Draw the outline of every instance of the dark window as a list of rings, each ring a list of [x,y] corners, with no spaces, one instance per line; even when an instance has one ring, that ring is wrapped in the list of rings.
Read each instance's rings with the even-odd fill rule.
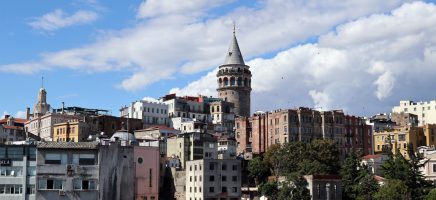
[[[214,180],[214,176],[210,176],[209,179],[209,181],[213,182]]]
[[[211,163],[209,165],[209,170],[214,170],[214,165],[215,164]]]
[[[224,192],[222,193],[227,192],[227,187],[222,187],[222,192]]]
[[[222,166],[222,170],[227,170],[227,167],[224,163]]]
[[[227,177],[226,176],[222,176],[222,180],[223,182],[227,181]]]
[[[233,165],[232,168],[233,171],[236,171],[238,167],[236,166],[238,165]]]
[[[209,192],[212,193],[214,192],[214,187],[209,187]]]
[[[235,182],[237,181],[237,176],[232,176],[232,181]]]
[[[47,179],[47,185],[46,189],[53,189],[54,187],[54,181],[49,179],[48,181]]]

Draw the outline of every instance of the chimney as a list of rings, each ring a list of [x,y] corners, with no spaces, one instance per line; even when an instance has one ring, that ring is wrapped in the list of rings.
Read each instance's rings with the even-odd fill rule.
[[[64,113],[65,104],[66,103],[62,102],[62,113]]]
[[[11,116],[8,114],[7,114],[3,116],[5,117],[3,118],[7,119]]]
[[[28,106],[26,109],[26,120],[29,120],[30,118],[30,109]]]

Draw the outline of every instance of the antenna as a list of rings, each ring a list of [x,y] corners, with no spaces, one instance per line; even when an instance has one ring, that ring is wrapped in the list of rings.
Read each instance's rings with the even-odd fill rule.
[[[44,88],[44,77],[42,75],[41,80],[41,88]]]
[[[233,34],[235,34],[236,27],[235,22],[234,20],[233,22]]]

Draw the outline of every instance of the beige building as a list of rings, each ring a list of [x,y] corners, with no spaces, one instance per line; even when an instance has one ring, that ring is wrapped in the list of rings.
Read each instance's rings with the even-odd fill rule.
[[[381,153],[386,150],[392,145],[391,149],[394,154],[398,152],[408,158],[407,149],[409,144],[416,150],[420,146],[425,146],[434,145],[434,142],[426,145],[426,138],[422,127],[398,127],[393,129],[381,132],[374,132],[374,151],[376,154]]]
[[[204,159],[200,160],[195,160],[186,162],[186,200],[196,200],[218,199],[235,200],[240,199],[241,195],[241,163],[239,160],[229,159]]]
[[[234,107],[233,103],[228,102],[224,101],[216,101],[209,104],[210,108],[210,112],[212,123],[216,132],[230,133],[233,132],[233,129],[235,121]]]
[[[393,113],[401,113],[401,112],[414,114],[418,116],[419,126],[421,126],[427,124],[436,124],[436,100],[434,100],[427,102],[416,102],[408,100],[403,100],[401,101],[400,101],[399,105],[394,107],[392,110]]]
[[[184,168],[186,161],[202,159],[217,159],[217,139],[213,135],[205,133],[200,133],[195,132],[191,133],[185,133],[173,136],[167,139],[167,157],[175,157],[179,158],[183,169]]]
[[[83,142],[87,140],[89,136],[89,135],[97,133],[97,129],[96,126],[91,123],[83,122],[85,121],[75,120],[71,120],[66,122],[60,123],[53,125],[54,132],[53,135],[53,141],[60,142]]]

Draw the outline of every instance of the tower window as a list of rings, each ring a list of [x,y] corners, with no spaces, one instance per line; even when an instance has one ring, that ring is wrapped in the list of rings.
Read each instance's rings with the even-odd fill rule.
[[[237,80],[237,84],[238,86],[242,86],[242,79],[240,76]]]
[[[231,86],[235,86],[236,84],[236,79],[233,77],[231,77],[230,80],[231,84],[230,82]]]

